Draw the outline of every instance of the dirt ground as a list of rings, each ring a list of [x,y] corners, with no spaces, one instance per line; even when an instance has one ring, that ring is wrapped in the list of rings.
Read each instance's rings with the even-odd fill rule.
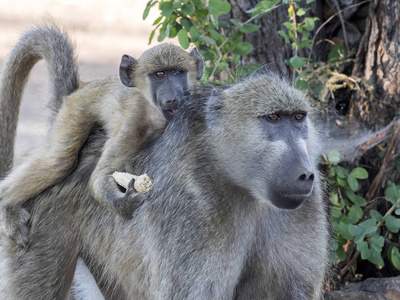
[[[0,0],[0,69],[2,66],[5,58],[23,31],[29,29],[32,25],[40,23],[50,19],[68,29],[69,33],[76,45],[81,79],[86,80],[103,77],[117,73],[121,56],[126,53],[138,58],[144,50],[158,44],[154,42],[148,46],[148,38],[152,29],[152,23],[158,16],[158,10],[154,7],[147,19],[143,22],[142,17],[147,1],[143,0],[116,0],[110,1],[98,0]],[[48,86],[48,81],[45,63],[41,62],[34,67],[25,90],[20,113],[15,152],[16,152],[16,162],[19,162],[34,149],[40,145],[40,141],[47,129],[46,119],[47,111],[46,106]]]

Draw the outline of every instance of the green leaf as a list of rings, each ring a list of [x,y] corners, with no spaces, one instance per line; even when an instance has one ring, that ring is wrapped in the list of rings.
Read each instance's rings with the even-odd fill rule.
[[[357,250],[360,251],[365,250],[363,249],[368,249],[368,243],[364,241],[360,241],[362,242],[357,243]]]
[[[234,54],[243,55],[241,56],[249,54],[253,49],[253,45],[251,43],[247,42],[242,42],[238,44],[233,48],[233,52],[236,53]]]
[[[213,39],[209,37],[202,35],[199,37],[207,43],[212,45],[216,45],[216,41]]]
[[[358,226],[363,229],[364,233],[365,234],[367,235],[376,232],[377,228],[377,224],[375,220],[372,219],[368,219],[368,220],[361,222]]]
[[[338,218],[342,215],[341,208],[336,206],[330,208],[331,216],[337,218]]]
[[[385,219],[385,227],[390,231],[394,233],[395,233],[399,232],[400,226],[400,219],[397,218],[391,215],[387,215]]]
[[[337,45],[332,49],[328,55],[328,60],[331,61],[335,59],[339,58],[345,55],[346,55],[347,52],[345,47],[342,45]]]
[[[382,217],[383,218],[381,214],[376,210],[372,209],[370,212],[370,216],[376,221],[378,222],[382,221]]]
[[[205,22],[207,17],[209,16],[209,10],[207,9],[196,9],[194,12],[194,16],[197,18],[199,23],[201,24]]]
[[[148,2],[145,9],[143,13],[143,19],[144,21],[147,17],[151,8],[156,4],[159,2],[157,1],[152,0]]]
[[[229,13],[230,9],[231,9],[231,5],[227,2],[220,0],[210,0],[209,3],[208,10],[209,8],[210,14],[218,15],[216,16],[223,15]]]
[[[362,234],[363,230],[357,226],[352,225],[354,224],[349,224],[348,227],[348,232],[354,237],[356,237]]]
[[[348,214],[350,219],[353,224],[355,224],[362,218],[363,214],[363,213],[362,209],[358,206],[355,205],[351,207],[349,214]]]
[[[279,30],[278,33],[280,36],[284,38],[285,42],[285,43],[289,44],[290,42],[288,35],[286,34],[287,33],[281,30]]]
[[[383,237],[379,235],[376,235],[371,237],[371,242],[370,240],[371,248],[372,248],[378,252],[380,253],[381,252],[385,242],[384,237]]]
[[[343,238],[347,239],[348,240],[352,240],[353,238],[353,236],[349,233],[348,229],[348,225],[350,225],[344,222],[342,220],[339,224],[339,232]]]
[[[303,80],[299,79],[300,80],[297,80],[295,85],[297,89],[302,90],[306,90],[310,87],[309,86],[308,82],[307,82]]]
[[[239,31],[243,33],[251,33],[256,31],[260,29],[260,26],[253,24],[249,24],[245,25],[239,28]]]
[[[220,38],[220,34],[215,30],[211,28],[207,28],[207,30],[211,35],[214,40],[219,40]]]
[[[314,30],[315,26],[315,22],[314,22],[313,18],[305,18],[305,25],[308,31],[310,31]]]
[[[163,16],[168,17],[172,14],[173,10],[173,2],[162,2],[160,6],[161,6],[161,12],[162,10],[161,15]]]
[[[349,185],[349,186],[353,191],[357,191],[359,188],[359,184],[357,180],[353,175],[349,174],[348,178],[347,176],[347,181]]]
[[[339,177],[343,179],[346,179],[347,178],[349,174],[347,170],[344,168],[340,166],[337,166],[336,168],[336,172],[338,176]]]
[[[198,30],[195,26],[192,26],[190,29],[190,34],[192,42],[197,42],[200,36],[200,32]]]
[[[400,209],[396,209],[395,212],[396,215],[400,215]]]
[[[297,10],[296,15],[300,17],[305,15],[308,9],[304,8],[299,8],[301,9]]]
[[[347,185],[347,181],[346,180],[339,177],[336,178],[336,179],[339,186],[344,187],[348,186]]]
[[[230,22],[238,28],[240,28],[243,26],[235,19],[231,18],[230,21]]]
[[[371,256],[367,259],[372,263],[382,267],[384,266],[384,262],[381,255],[381,252],[379,252],[373,249],[371,249]]]
[[[364,168],[358,167],[354,169],[353,169],[350,174],[356,178],[359,179],[364,179],[368,178],[368,173]]]
[[[204,2],[201,0],[192,0],[191,2],[194,4],[197,9],[200,9],[204,7]]]
[[[155,32],[157,28],[155,28],[151,33],[149,37],[149,41],[148,44],[150,45],[155,34]]]
[[[339,151],[335,150],[333,150],[329,152],[328,155],[329,162],[332,164],[336,164],[340,161],[341,157]]]
[[[368,257],[369,259],[371,255],[371,251],[367,248],[366,248],[362,250],[361,253],[361,258],[364,260],[368,259]]]
[[[355,194],[355,192],[350,189],[346,189],[345,192],[346,196],[355,204],[361,207],[365,206],[367,203],[365,199],[364,198],[360,196]]]
[[[181,29],[178,33],[178,40],[182,48],[187,49],[189,46],[188,32],[184,29]]]
[[[387,252],[387,256],[390,262],[393,266],[394,267],[398,270],[400,270],[400,253],[397,247],[393,246],[395,245],[390,245]]]
[[[346,253],[343,247],[341,246],[342,247],[338,247],[338,248],[335,252],[335,253],[337,257],[340,261],[344,261],[346,258]]]
[[[331,243],[330,247],[332,251],[334,251],[338,249],[339,245],[338,241],[334,240],[331,242]]]
[[[156,25],[162,20],[163,16],[161,16],[155,20],[152,25]]]
[[[210,19],[212,23],[215,27],[217,30],[219,27],[219,21],[217,16],[212,14],[210,15]]]
[[[301,68],[305,65],[305,63],[303,59],[297,56],[293,56],[295,57],[291,57],[289,61],[290,66],[291,66],[296,69]]]
[[[192,26],[192,22],[186,19],[184,19],[182,18],[180,22],[180,23],[184,29],[185,28],[188,32]]]
[[[158,43],[159,42],[162,42],[165,38],[165,30],[161,30],[163,29],[161,27],[160,32],[157,38]]]
[[[167,24],[166,28],[164,33],[166,37],[170,37],[171,30],[172,26],[172,24]]]
[[[392,204],[395,205],[398,199],[400,199],[400,187],[393,184],[388,187],[387,187],[385,191],[385,195]]]
[[[181,8],[181,10],[182,14],[187,15],[192,15],[194,12],[194,8],[191,4],[187,3],[188,4],[183,4]]]

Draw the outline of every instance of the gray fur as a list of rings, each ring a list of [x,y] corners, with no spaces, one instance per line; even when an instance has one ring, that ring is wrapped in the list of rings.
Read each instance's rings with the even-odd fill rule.
[[[178,114],[170,123],[161,137],[126,164],[127,171],[134,173],[147,172],[154,181],[154,185],[131,220],[121,218],[102,207],[89,195],[88,181],[106,138],[101,131],[93,132],[82,150],[79,162],[74,172],[57,185],[45,191],[32,202],[31,234],[27,250],[7,245],[3,249],[11,261],[12,275],[9,279],[13,299],[63,299],[67,296],[77,255],[80,254],[95,276],[106,285],[120,287],[128,299],[316,299],[320,297],[327,259],[327,223],[322,196],[320,175],[314,163],[320,142],[313,119],[313,114],[304,95],[279,78],[269,75],[262,75],[237,84],[223,91],[207,87],[195,88],[189,98],[185,100]],[[278,110],[295,111],[299,109],[308,112],[307,137],[300,137],[306,142],[306,156],[315,175],[312,193],[299,208],[289,210],[277,208],[269,197],[274,188],[266,185],[285,162],[281,160],[280,148],[264,134],[265,123],[262,117]],[[236,171],[231,173],[235,166],[244,166],[243,173]],[[235,150],[225,154],[220,151],[230,149]],[[295,136],[296,130],[286,133]]]

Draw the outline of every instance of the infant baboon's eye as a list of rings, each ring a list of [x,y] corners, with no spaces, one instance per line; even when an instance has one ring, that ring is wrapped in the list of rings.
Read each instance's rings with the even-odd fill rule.
[[[163,71],[159,71],[155,73],[155,76],[159,78],[163,78],[165,76],[165,72]]]
[[[280,116],[277,114],[270,114],[268,115],[268,119],[270,119],[272,121],[276,121],[280,119]]]
[[[298,121],[300,121],[304,119],[305,115],[303,113],[299,113],[295,115],[295,119]]]

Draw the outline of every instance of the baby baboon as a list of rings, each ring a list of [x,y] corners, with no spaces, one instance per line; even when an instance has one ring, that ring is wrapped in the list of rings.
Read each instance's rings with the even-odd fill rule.
[[[13,170],[0,184],[0,197],[5,213],[5,227],[8,234],[16,240],[18,244],[25,245],[27,238],[26,222],[29,216],[22,206],[25,202],[66,177],[76,164],[80,150],[94,126],[98,123],[105,131],[108,138],[90,181],[91,190],[95,198],[115,212],[127,218],[131,218],[133,212],[141,202],[142,196],[133,187],[133,181],[123,193],[110,175],[115,171],[124,171],[124,165],[145,143],[149,143],[161,134],[166,124],[178,110],[179,102],[188,88],[198,82],[203,73],[203,59],[195,47],[188,53],[179,47],[170,44],[162,44],[148,50],[137,60],[127,55],[122,56],[119,77],[113,76],[83,84],[78,90],[64,99],[41,149],[35,153],[25,162]],[[2,106],[12,102],[14,95],[6,91],[1,96]],[[58,55],[51,53],[41,55],[49,60],[49,65],[58,63],[51,60]],[[56,52],[59,48],[48,48],[42,51]],[[9,61],[16,63],[15,52]],[[20,96],[14,102],[20,103]],[[8,63],[5,70],[11,69]]]
[[[73,273],[69,263],[74,261],[79,253],[92,272],[99,274],[103,281],[119,285],[129,299],[319,299],[327,258],[328,230],[322,195],[321,179],[315,161],[321,143],[316,129],[314,113],[305,96],[280,78],[270,75],[260,75],[221,90],[206,86],[195,87],[161,136],[133,157],[127,169],[129,173],[139,174],[146,170],[156,183],[145,196],[145,201],[135,212],[134,218],[125,221],[98,204],[91,196],[88,186],[90,176],[100,153],[99,147],[107,138],[99,131],[94,132],[82,148],[80,161],[72,173],[60,183],[45,191],[32,202],[32,226],[28,251],[18,247],[5,247],[13,271],[9,285],[14,299],[63,299],[68,292]]]

